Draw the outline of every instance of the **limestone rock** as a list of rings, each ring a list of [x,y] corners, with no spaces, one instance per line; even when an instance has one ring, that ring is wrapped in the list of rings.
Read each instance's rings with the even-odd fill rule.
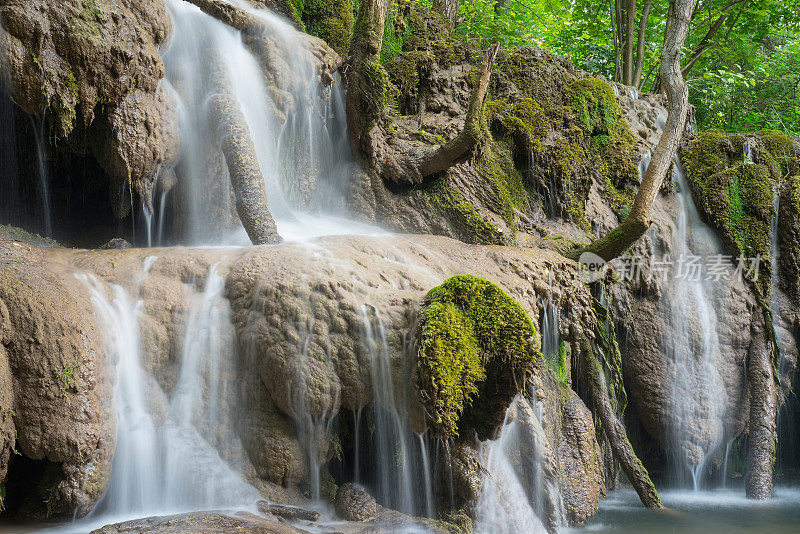
[[[126,533],[149,534],[182,534],[188,532],[199,534],[302,534],[304,531],[273,519],[269,519],[244,512],[240,512],[230,515],[219,512],[198,512],[171,516],[145,518],[106,526],[91,532],[94,534],[119,534]]]
[[[109,365],[102,336],[95,321],[92,305],[82,284],[64,265],[51,261],[45,251],[19,243],[0,241],[0,402],[0,419],[5,423],[0,434],[0,478],[7,474],[9,450],[18,450],[24,457],[11,458],[10,470],[14,470],[16,460],[20,466],[52,466],[51,482],[38,504],[41,508],[30,513],[44,513],[44,499],[49,498],[48,506],[53,513],[64,514],[76,511],[79,515],[88,512],[104,491],[110,470],[115,438],[115,419],[108,401],[112,395],[108,373]],[[8,494],[7,501],[19,496]]]
[[[159,83],[165,74],[158,48],[166,41],[172,27],[163,0],[4,0],[0,5],[0,39],[7,58],[7,72],[14,101],[28,114],[39,116],[46,114],[53,119],[55,136],[62,139],[70,138],[73,131],[90,133],[96,137],[92,149],[105,169],[116,180],[108,186],[111,192],[132,186],[149,203],[151,185],[159,167],[168,167],[176,156],[176,133],[171,101]],[[128,214],[120,204],[120,216]]]
[[[595,514],[600,499],[605,493],[600,447],[597,441],[592,414],[573,390],[568,390],[561,425],[561,437],[557,447],[560,489],[569,525],[582,525],[584,521]]]
[[[348,521],[355,521],[360,522],[369,521],[378,517],[379,508],[375,500],[364,488],[356,484],[348,483],[341,486],[338,491],[335,506],[337,514]]]

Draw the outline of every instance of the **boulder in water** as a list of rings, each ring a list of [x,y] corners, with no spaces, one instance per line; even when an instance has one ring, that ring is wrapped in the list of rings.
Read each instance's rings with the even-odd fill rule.
[[[91,534],[121,534],[125,533],[148,534],[183,534],[189,532],[196,534],[302,534],[304,531],[281,522],[247,513],[241,512],[230,515],[220,512],[198,512],[169,516],[144,518],[105,526],[92,532]]]
[[[372,520],[378,517],[379,513],[379,508],[375,499],[359,484],[348,483],[341,486],[338,491],[335,504],[337,514],[348,521],[352,521],[363,522]]]

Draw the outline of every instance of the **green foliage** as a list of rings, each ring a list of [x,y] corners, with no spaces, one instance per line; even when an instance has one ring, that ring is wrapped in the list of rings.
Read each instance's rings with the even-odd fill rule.
[[[500,366],[513,376],[524,376],[530,372],[539,355],[539,348],[536,328],[521,306],[494,283],[471,275],[457,275],[429,292],[424,300],[424,310],[418,334],[418,381],[425,405],[439,434],[445,437],[458,436],[458,421],[477,396],[480,385],[487,377],[487,368]]]
[[[68,392],[73,391],[73,392],[77,391],[77,385],[75,379],[75,372],[78,366],[72,365],[63,368],[57,372],[57,381],[60,391],[65,395],[68,405],[71,405],[71,401],[67,395]]]
[[[324,40],[340,55],[347,56],[354,22],[353,5],[351,0],[293,0],[296,13],[305,26],[307,32]]]

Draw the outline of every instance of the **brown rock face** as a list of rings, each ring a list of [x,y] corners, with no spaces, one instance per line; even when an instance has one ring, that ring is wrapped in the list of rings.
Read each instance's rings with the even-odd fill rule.
[[[176,156],[177,124],[166,91],[158,86],[165,71],[157,48],[165,42],[170,30],[170,20],[162,0],[3,0],[0,4],[0,38],[7,60],[7,72],[15,102],[28,114],[52,116],[55,136],[67,140],[74,132],[87,132],[92,140],[91,149],[104,168],[117,181],[112,185],[119,189],[125,184],[131,184],[148,204],[151,186],[159,167],[169,166]],[[119,205],[120,215],[128,213]]]
[[[569,525],[579,525],[595,514],[600,499],[605,493],[600,448],[597,442],[592,414],[574,391],[568,390],[561,423],[561,437],[557,448],[560,488]]]
[[[39,489],[41,500],[28,513],[44,513],[44,500],[50,499],[48,505],[50,513],[88,512],[105,489],[114,445],[115,421],[108,402],[112,394],[108,378],[103,340],[95,322],[93,308],[80,282],[65,267],[45,261],[43,252],[18,243],[0,242],[0,403],[0,419],[4,421],[0,439],[0,477],[6,476],[10,449],[17,450],[24,456],[11,457],[10,470],[14,470],[17,461],[21,467],[48,463],[51,472],[48,485]],[[8,502],[19,496],[8,494]]]

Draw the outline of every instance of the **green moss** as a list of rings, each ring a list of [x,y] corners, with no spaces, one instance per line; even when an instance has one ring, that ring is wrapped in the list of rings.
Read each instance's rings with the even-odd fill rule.
[[[540,354],[536,328],[521,306],[494,283],[472,275],[459,275],[451,278],[429,292],[424,301],[424,311],[418,334],[418,381],[424,403],[438,434],[444,437],[458,436],[458,423],[466,410],[479,395],[480,387],[489,374],[495,375],[500,367],[505,374],[518,378],[527,377]]]
[[[370,123],[368,129],[376,123],[383,114],[386,106],[389,93],[389,85],[387,73],[382,65],[376,61],[365,62],[361,70],[362,82],[362,93],[361,100],[364,113]]]
[[[753,258],[761,255],[760,271],[756,287],[762,295],[770,294],[773,267],[771,256],[771,224],[774,213],[773,195],[782,180],[783,168],[787,168],[790,163],[789,152],[790,142],[784,135],[774,132],[760,132],[751,136],[734,135],[719,131],[709,131],[701,134],[682,149],[681,155],[689,183],[696,196],[699,207],[711,224],[719,230],[731,255]],[[753,157],[757,162],[744,161],[743,148],[746,139],[755,144]]]
[[[460,239],[470,243],[508,245],[514,242],[513,236],[508,236],[494,223],[484,218],[475,206],[466,199],[462,194],[447,183],[446,178],[436,182],[430,187],[425,190],[426,200],[440,213],[446,217],[453,223]]]
[[[431,73],[435,60],[434,56],[427,50],[411,51],[403,54],[397,55],[386,63],[386,69],[390,79],[397,89],[397,96],[396,107],[401,113],[405,112],[410,113],[414,112],[418,104],[419,93],[423,83],[426,83]]]
[[[351,0],[294,0],[295,11],[304,25],[307,32],[324,40],[340,55],[346,56],[348,52],[354,24],[353,5]]]
[[[442,519],[437,522],[439,527],[450,534],[473,534],[474,531],[472,519],[464,509],[460,509],[449,513]]]
[[[32,234],[20,228],[7,225],[0,225],[0,239],[6,239],[14,241],[19,241],[41,247],[55,247],[60,246],[56,241],[50,238],[44,237],[38,234]]]
[[[589,141],[589,150],[593,155],[599,169],[605,176],[605,191],[604,198],[621,218],[623,208],[632,205],[639,179],[637,170],[630,159],[633,152],[634,137],[623,115],[611,86],[605,81],[594,78],[586,78],[575,81],[572,85],[572,105],[581,128]]]

